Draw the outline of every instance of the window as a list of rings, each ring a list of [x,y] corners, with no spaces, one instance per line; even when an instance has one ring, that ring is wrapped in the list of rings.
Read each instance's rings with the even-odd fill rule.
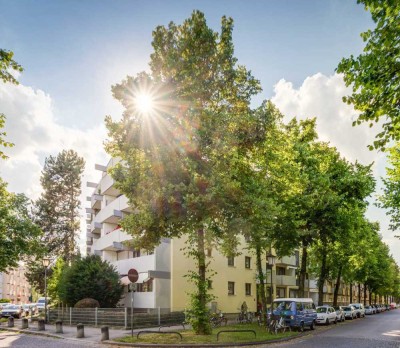
[[[208,289],[212,289],[213,288],[212,285],[212,281],[211,280],[207,280],[207,285]]]
[[[250,269],[251,267],[251,257],[246,256],[245,259],[245,268]]]
[[[234,257],[232,256],[233,257],[229,257],[227,258],[228,262],[228,266],[234,266]]]
[[[279,275],[285,275],[285,271],[286,271],[285,267],[281,267],[277,266],[276,269],[276,274]]]
[[[228,295],[234,295],[235,293],[235,283],[233,282],[228,282]]]
[[[152,292],[153,290],[153,279],[150,279],[149,281],[142,283],[136,283],[136,292]]]
[[[277,296],[278,298],[282,298],[286,297],[285,292],[286,294],[286,290],[287,289],[278,287],[276,288]]]
[[[246,296],[251,296],[251,283],[245,283],[245,292]]]

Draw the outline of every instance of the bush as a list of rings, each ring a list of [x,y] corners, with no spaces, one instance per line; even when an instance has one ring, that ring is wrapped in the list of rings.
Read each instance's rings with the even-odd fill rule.
[[[85,298],[79,301],[75,304],[74,308],[96,308],[100,307],[100,305],[98,301],[94,299],[90,298]]]
[[[70,267],[64,268],[57,288],[60,301],[65,303],[69,306],[73,306],[80,300],[88,298],[95,298],[98,302],[100,308],[114,308],[123,295],[123,286],[120,282],[119,274],[116,271],[115,267],[106,261],[102,261],[100,257],[96,255],[89,255],[89,256],[75,260]]]

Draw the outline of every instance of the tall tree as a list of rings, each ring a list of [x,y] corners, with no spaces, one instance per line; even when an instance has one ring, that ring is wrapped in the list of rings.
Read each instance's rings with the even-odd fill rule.
[[[81,179],[84,168],[84,161],[74,150],[64,150],[55,157],[53,156],[46,158],[44,167],[41,178],[41,184],[43,188],[43,192],[40,197],[35,203],[35,220],[44,232],[44,236],[43,243],[47,246],[48,255],[62,257],[68,264],[77,253],[77,244],[76,240],[80,225],[80,215],[79,211],[80,207]]]
[[[135,78],[130,77],[113,88],[114,97],[120,101],[125,108],[122,121],[118,122],[106,119],[111,141],[106,146],[108,153],[123,160],[111,171],[117,186],[128,198],[136,213],[123,219],[122,227],[133,236],[138,246],[147,248],[159,244],[161,237],[183,237],[189,240],[187,254],[197,262],[197,270],[189,275],[196,289],[192,296],[193,327],[198,334],[207,334],[211,332],[206,304],[210,299],[207,289],[207,267],[204,248],[209,244],[218,245],[222,252],[233,253],[237,242],[238,227],[234,223],[240,198],[240,187],[236,163],[241,155],[241,151],[257,140],[257,128],[250,107],[250,98],[260,90],[259,84],[243,66],[238,66],[234,56],[232,38],[233,20],[223,17],[221,33],[215,32],[207,26],[204,14],[196,10],[181,26],[171,22],[168,27],[157,27],[153,34],[153,52],[150,63],[151,75],[140,74]],[[137,96],[147,90],[155,100],[155,112],[148,114],[138,109]]]
[[[344,80],[347,86],[352,86],[353,92],[350,96],[345,97],[343,101],[354,105],[355,109],[360,111],[358,118],[352,125],[366,122],[372,125],[384,118],[385,120],[382,124],[383,130],[377,134],[376,139],[370,148],[384,148],[391,139],[400,140],[400,37],[400,2],[396,0],[360,0],[356,2],[364,4],[365,8],[371,12],[372,18],[376,25],[375,30],[369,30],[360,35],[365,43],[364,52],[357,57],[343,58],[338,66],[337,71],[344,74]]]

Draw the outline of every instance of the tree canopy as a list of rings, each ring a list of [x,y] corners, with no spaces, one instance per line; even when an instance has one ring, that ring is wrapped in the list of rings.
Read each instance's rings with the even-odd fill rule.
[[[60,300],[69,306],[73,306],[79,301],[86,298],[91,298],[97,300],[102,308],[114,308],[123,295],[123,286],[120,282],[119,275],[114,266],[106,261],[102,261],[100,257],[96,255],[90,255],[84,258],[80,258],[76,260],[69,266],[64,267],[55,289]]]
[[[344,74],[344,80],[347,86],[352,86],[353,92],[350,96],[345,97],[343,101],[354,105],[355,109],[360,111],[358,118],[352,125],[368,122],[371,126],[375,123],[384,119],[382,123],[383,130],[377,134],[376,139],[369,148],[384,148],[390,140],[400,141],[400,2],[396,0],[360,0],[356,2],[364,4],[365,8],[370,11],[376,27],[361,34],[362,39],[366,43],[363,53],[356,57],[343,58],[338,66],[337,71]]]

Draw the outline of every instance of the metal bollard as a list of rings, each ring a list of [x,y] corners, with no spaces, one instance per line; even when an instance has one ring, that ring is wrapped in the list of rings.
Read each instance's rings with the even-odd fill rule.
[[[38,322],[38,331],[45,331],[45,320],[43,319],[39,319]]]
[[[77,338],[84,338],[84,325],[80,323],[78,324],[77,325]]]
[[[8,319],[8,327],[14,327],[14,317],[10,316]]]
[[[21,322],[21,329],[27,329],[29,327],[28,320],[27,318],[23,318]]]
[[[59,320],[57,321],[56,322],[56,333],[63,333],[63,322]]]
[[[109,340],[109,328],[108,326],[105,326],[101,327],[101,341]]]

